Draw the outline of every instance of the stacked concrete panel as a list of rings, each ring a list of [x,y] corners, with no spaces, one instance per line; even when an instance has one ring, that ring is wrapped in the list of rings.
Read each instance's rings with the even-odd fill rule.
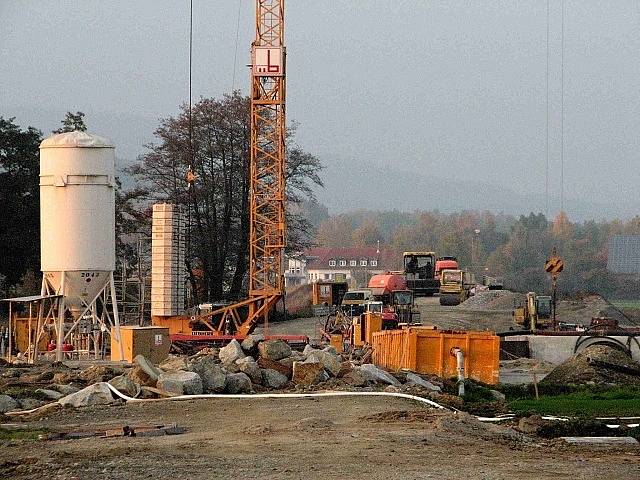
[[[186,235],[186,220],[181,207],[177,205],[164,203],[153,205],[152,234],[152,276],[151,299],[151,316],[169,316],[182,314],[184,310],[185,286],[185,257]]]

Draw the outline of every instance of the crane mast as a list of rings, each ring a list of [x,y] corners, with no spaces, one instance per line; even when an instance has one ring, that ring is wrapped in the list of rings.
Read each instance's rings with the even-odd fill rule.
[[[285,59],[284,34],[284,0],[256,0],[256,38],[252,45],[252,75],[250,173],[250,199],[249,299],[257,300],[249,306],[249,318],[261,309],[261,316],[267,316],[270,310],[284,294],[283,257],[286,230],[285,219]]]
[[[269,314],[284,294],[283,256],[286,234],[285,209],[285,68],[284,26],[284,0],[256,0],[256,36],[252,44],[250,141],[249,184],[249,266],[248,299],[220,308],[205,315],[193,317],[191,322],[203,324],[215,336],[230,334],[241,336],[248,335],[260,320],[267,320]]]

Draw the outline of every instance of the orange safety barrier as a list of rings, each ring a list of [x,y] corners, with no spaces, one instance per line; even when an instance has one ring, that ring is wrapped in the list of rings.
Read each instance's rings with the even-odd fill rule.
[[[442,331],[409,327],[403,330],[381,331],[373,334],[373,362],[378,366],[392,370],[406,369],[419,373],[437,375],[442,378],[457,376],[456,358],[450,353],[455,346],[464,352],[465,376],[488,384],[497,384],[499,380],[499,362],[500,338],[491,332],[465,331]]]

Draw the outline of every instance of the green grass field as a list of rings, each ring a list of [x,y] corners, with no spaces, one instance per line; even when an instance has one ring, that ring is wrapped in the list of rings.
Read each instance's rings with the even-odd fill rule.
[[[610,300],[610,303],[613,304],[616,308],[623,309],[640,309],[640,299],[637,299],[633,300]]]
[[[556,395],[543,395],[537,400],[533,398],[521,398],[509,402],[509,407],[513,412],[518,414],[535,413],[543,415],[590,417],[625,416],[640,416],[640,391],[636,389],[619,388],[603,392],[594,392],[586,391]]]

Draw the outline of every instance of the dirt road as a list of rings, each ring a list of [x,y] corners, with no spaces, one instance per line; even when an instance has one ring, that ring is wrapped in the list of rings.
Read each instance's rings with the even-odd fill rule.
[[[0,479],[46,478],[110,479],[133,478],[172,479],[253,478],[276,479],[322,478],[411,479],[435,478],[468,479],[556,479],[638,478],[640,474],[639,450],[591,453],[585,450],[571,450],[528,438],[505,427],[481,424],[469,415],[437,412],[402,399],[352,399],[335,398],[316,400],[206,400],[139,404],[100,408],[92,407],[58,413],[45,420],[31,423],[33,427],[69,430],[98,426],[151,423],[165,424],[175,422],[189,430],[183,435],[143,438],[88,439],[44,442],[24,441],[0,443]]]

